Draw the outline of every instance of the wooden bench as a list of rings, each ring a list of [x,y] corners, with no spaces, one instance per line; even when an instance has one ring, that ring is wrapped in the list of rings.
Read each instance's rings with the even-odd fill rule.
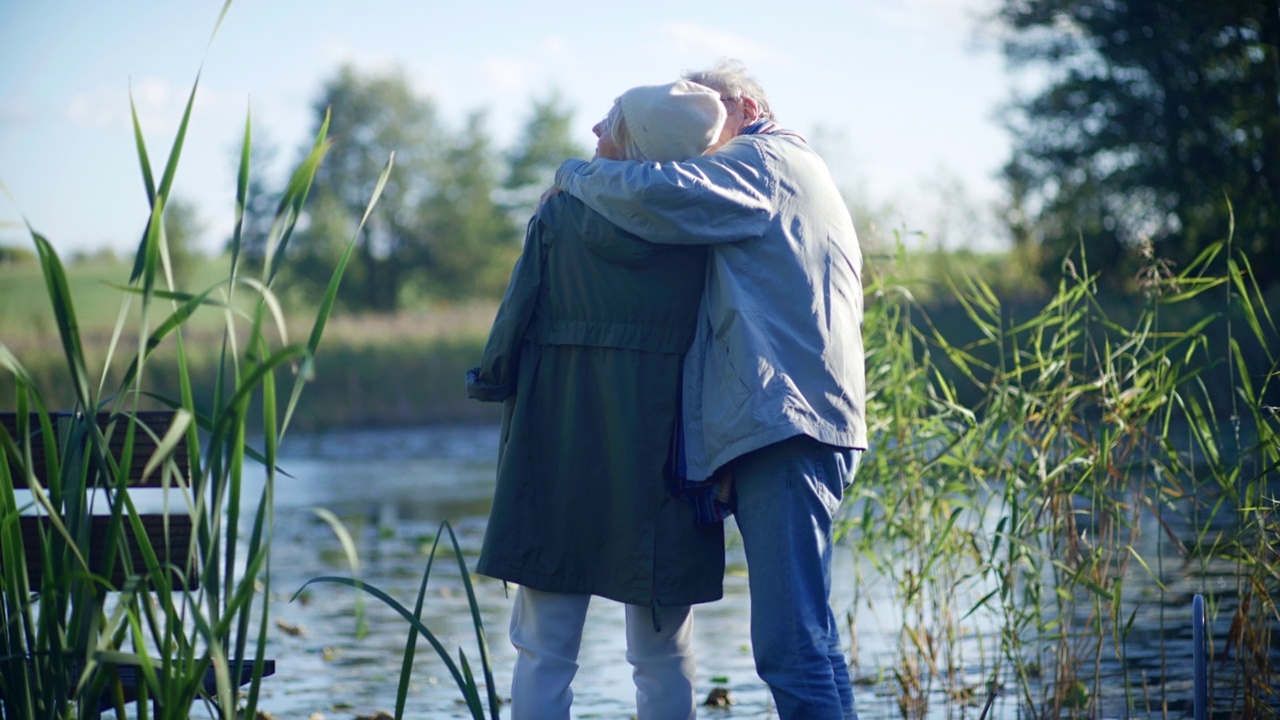
[[[194,528],[191,517],[185,513],[143,513],[140,518],[151,546],[156,552],[162,565],[170,565],[170,581],[176,589],[196,590],[199,586],[199,570],[186,562]],[[25,515],[20,520],[28,578],[32,587],[39,587],[44,569],[44,554],[41,547],[41,538],[49,534],[49,519],[41,515]],[[163,473],[155,471],[143,479],[144,467],[156,449],[155,438],[140,428],[135,433],[131,467],[127,477],[130,490],[162,488]],[[109,515],[93,514],[89,531],[89,570],[100,575],[106,574]],[[49,482],[49,464],[38,418],[32,415],[28,427],[31,434],[32,465],[31,472],[47,489]],[[175,416],[172,411],[148,411],[136,413],[137,419],[162,438]],[[129,550],[130,564],[137,573],[145,572],[146,565],[140,545],[126,522],[121,524]],[[124,422],[120,421],[107,439],[109,451],[116,459],[122,455],[125,439]],[[28,489],[27,474],[21,471],[16,458],[10,458],[10,472],[16,489]],[[109,579],[112,589],[119,590],[124,582],[127,569],[122,562],[114,562]],[[15,413],[0,413],[0,422],[11,437],[18,441],[18,419]],[[55,434],[63,432],[71,413],[49,413]],[[177,452],[173,458],[181,475],[189,478],[189,462],[185,452]],[[105,433],[109,419],[104,415],[98,418],[99,426]],[[62,448],[64,440],[59,437],[56,446]]]
[[[169,587],[175,590],[195,591],[200,587],[199,567],[192,558],[193,522],[184,505],[182,512],[142,512],[139,516],[144,533],[161,566],[166,568]],[[117,524],[118,539],[123,538],[129,560],[123,563],[124,553],[110,551],[111,516],[94,512],[88,519],[88,567],[90,572],[105,579],[112,590],[121,590],[129,576],[140,579],[147,574],[147,565],[142,548],[127,519]],[[156,439],[164,437],[175,417],[174,411],[143,411],[132,414],[141,425],[134,433],[132,459],[127,475],[130,497],[137,490],[161,490],[165,485],[165,473],[156,468],[144,476],[144,472],[157,447]],[[28,580],[33,592],[38,592],[46,580],[44,542],[53,535],[47,515],[22,515],[19,520]],[[31,473],[48,489],[50,468],[38,418],[32,414],[28,424],[32,459]],[[111,418],[104,414],[96,419],[106,438],[111,456],[118,459],[122,456],[126,437],[124,418],[117,418],[114,429],[106,435]],[[140,672],[137,666],[116,665],[116,672],[125,703],[139,701]],[[21,469],[17,458],[8,458],[15,490],[29,490],[27,473]],[[0,412],[0,424],[21,448],[17,414]],[[73,419],[72,413],[49,413],[54,434],[66,433]],[[178,472],[185,481],[190,479],[189,457],[182,447],[172,456]],[[240,663],[239,685],[247,684],[252,676],[252,662]],[[217,685],[212,667],[203,678],[204,689],[212,695]],[[265,660],[262,676],[275,674],[275,660]],[[104,695],[97,711],[114,708],[114,702]],[[85,492],[85,501],[106,505],[105,499],[89,497],[96,491]],[[59,437],[54,447],[63,448],[67,440]],[[155,590],[154,582],[145,589]]]

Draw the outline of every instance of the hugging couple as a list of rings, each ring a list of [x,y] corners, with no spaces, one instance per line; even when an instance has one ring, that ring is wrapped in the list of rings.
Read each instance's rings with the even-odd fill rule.
[[[517,585],[509,635],[517,652],[511,690],[512,720],[568,718],[583,626],[592,595],[626,604],[627,661],[633,666],[638,720],[679,720],[696,717],[691,606],[721,598],[724,566],[724,519],[732,513],[742,538],[749,577],[752,646],[758,674],[769,687],[781,720],[856,718],[847,666],[830,602],[833,519],[867,445],[862,324],[861,253],[849,213],[825,165],[800,136],[777,124],[763,89],[738,62],[728,60],[672,83],[625,91],[593,130],[599,139],[593,160],[565,160],[533,218],[479,365],[467,374],[471,398],[504,403],[496,491],[476,571]]]

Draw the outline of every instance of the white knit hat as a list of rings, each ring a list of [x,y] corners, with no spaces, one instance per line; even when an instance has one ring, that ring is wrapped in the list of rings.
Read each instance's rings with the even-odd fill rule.
[[[632,139],[647,160],[663,162],[686,159],[703,154],[717,141],[726,118],[726,112],[717,91],[685,79],[668,84],[636,87],[624,92],[619,99],[623,116]]]

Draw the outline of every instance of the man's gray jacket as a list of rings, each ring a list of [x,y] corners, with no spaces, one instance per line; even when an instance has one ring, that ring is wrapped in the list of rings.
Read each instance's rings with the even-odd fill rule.
[[[778,131],[735,137],[716,152],[686,162],[565,161],[556,172],[556,184],[624,230],[659,244],[709,244],[708,278],[694,340],[684,361],[683,414],[686,477],[692,480],[708,479],[717,468],[746,453],[800,434],[840,447],[866,449],[864,353],[861,332],[863,315],[862,258],[850,215],[824,163],[797,134]]]

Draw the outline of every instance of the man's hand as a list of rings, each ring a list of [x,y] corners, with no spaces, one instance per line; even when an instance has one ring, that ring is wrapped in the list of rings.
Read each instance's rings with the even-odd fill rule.
[[[560,192],[560,190],[557,186],[553,185],[541,195],[538,204],[538,209],[549,199]]]

